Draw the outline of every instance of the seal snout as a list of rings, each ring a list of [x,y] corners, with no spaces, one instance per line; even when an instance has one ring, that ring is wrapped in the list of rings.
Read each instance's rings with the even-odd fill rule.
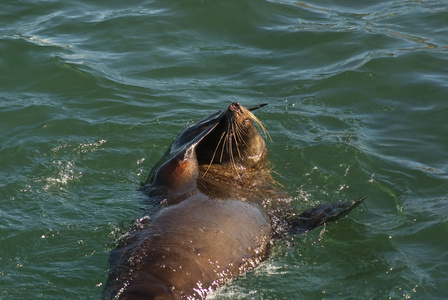
[[[239,103],[235,102],[233,102],[229,107],[227,111],[228,114],[235,115],[233,114],[243,115],[243,111],[242,107]]]

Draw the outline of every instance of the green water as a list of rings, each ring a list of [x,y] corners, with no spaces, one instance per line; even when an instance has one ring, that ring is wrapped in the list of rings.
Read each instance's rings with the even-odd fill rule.
[[[0,14],[0,299],[98,299],[107,278],[108,256],[114,242],[142,212],[141,196],[137,188],[177,134],[197,120],[236,101],[246,106],[267,102],[268,106],[256,112],[269,131],[273,141],[268,143],[269,157],[277,179],[291,195],[298,210],[320,203],[367,195],[367,201],[348,217],[275,247],[271,258],[254,271],[220,289],[211,299],[448,299],[448,1],[442,1],[234,1],[5,1]]]

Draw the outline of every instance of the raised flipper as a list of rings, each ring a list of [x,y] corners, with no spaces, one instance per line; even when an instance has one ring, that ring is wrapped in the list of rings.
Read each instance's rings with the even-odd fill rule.
[[[284,220],[289,228],[288,232],[295,233],[304,233],[326,223],[336,220],[346,215],[353,209],[359,205],[366,197],[363,197],[355,200],[333,203],[326,203],[313,208],[306,211],[297,216],[290,215]]]
[[[154,180],[156,173],[162,165],[168,163],[172,160],[183,160],[187,155],[192,156],[194,149],[199,142],[216,127],[223,118],[225,114],[223,110],[221,110],[197,122],[182,132],[172,143],[165,154],[153,168],[150,173],[148,179],[145,183],[142,183],[142,190],[145,190]]]

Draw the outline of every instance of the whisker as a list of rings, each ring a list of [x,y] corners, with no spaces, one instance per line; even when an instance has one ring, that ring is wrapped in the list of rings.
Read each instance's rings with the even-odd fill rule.
[[[238,141],[240,138],[240,134],[239,130],[238,123],[234,122],[232,123],[232,127],[233,135],[235,140],[235,144],[238,154],[238,155],[241,159],[242,157],[241,153],[239,149]]]
[[[218,142],[211,159],[210,163],[208,165],[206,170],[202,176],[203,177],[207,174],[213,163],[213,161],[215,157],[217,151],[225,134],[225,132],[223,132]]]
[[[272,139],[264,124],[251,112],[250,111],[248,112],[251,120],[255,122],[255,124],[259,126],[263,132],[266,139],[269,136],[270,141],[272,142]]]
[[[229,137],[229,127],[230,125],[228,123],[227,128],[227,129],[225,133],[225,138],[224,140],[222,150],[221,148],[220,162],[222,162],[222,160],[224,153],[225,148],[227,153],[229,152],[228,149],[229,145],[231,145],[231,139]]]
[[[234,156],[233,151],[233,147],[230,147],[229,150],[229,154],[230,162],[232,167],[235,171],[239,179],[241,180],[241,177],[238,171]],[[238,147],[236,139],[235,141],[237,150],[239,153],[239,149]]]
[[[240,148],[249,146],[245,139],[246,135],[245,133],[246,127],[244,124],[244,120],[242,121],[235,116],[230,116],[226,126],[226,130],[221,135],[213,153],[211,160],[202,176],[203,177],[208,173],[217,155],[220,147],[219,162],[220,163],[227,161],[235,172],[239,180],[242,180],[238,164],[239,159],[244,160],[243,152]],[[247,110],[247,115],[252,122],[263,132],[264,136],[272,141],[272,139],[264,124],[251,112]]]
[[[248,146],[244,138],[243,137],[242,133],[244,132],[244,128],[242,124],[240,123],[238,123],[236,127],[237,127],[236,134],[239,140],[241,140],[245,146]]]

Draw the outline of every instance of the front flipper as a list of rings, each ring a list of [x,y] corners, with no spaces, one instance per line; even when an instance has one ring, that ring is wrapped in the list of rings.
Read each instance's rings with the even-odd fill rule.
[[[363,197],[355,200],[333,203],[326,203],[313,208],[306,211],[297,216],[288,216],[285,220],[289,229],[290,233],[304,233],[326,223],[336,220],[346,215],[353,209],[359,205],[366,197]]]

